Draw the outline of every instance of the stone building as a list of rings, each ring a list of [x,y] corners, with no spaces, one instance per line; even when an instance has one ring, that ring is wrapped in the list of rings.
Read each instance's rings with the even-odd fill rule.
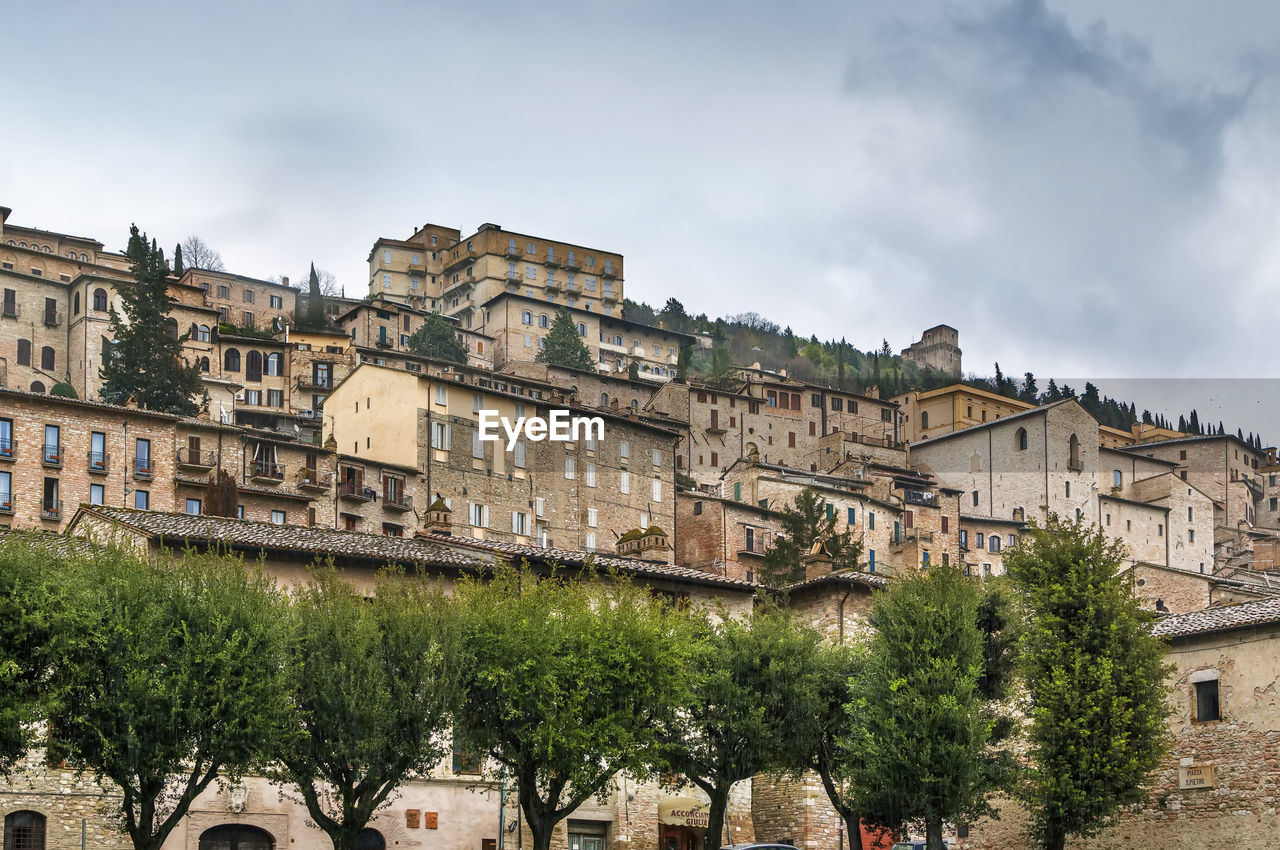
[[[360,460],[418,470],[429,502],[441,495],[476,539],[531,542],[568,549],[611,551],[625,532],[657,526],[669,534],[673,528],[675,491],[673,454],[678,433],[634,415],[571,407],[563,396],[543,399],[364,363],[331,393],[325,413],[325,433],[351,461]],[[569,442],[520,438],[508,451],[506,433],[498,443],[480,440],[480,411],[492,411],[514,424],[522,417],[549,417],[554,409],[576,416],[598,417],[603,426],[603,438],[588,437],[582,430]]]
[[[901,407],[903,440],[913,443],[1033,409],[1036,405],[963,384],[956,384],[926,391],[911,390],[893,398]]]
[[[954,379],[960,379],[962,371],[962,353],[958,343],[958,330],[947,325],[938,325],[924,331],[921,340],[912,344],[900,353],[903,358],[917,362],[930,368],[948,375]]]
[[[900,571],[915,571],[933,564],[951,565],[959,562],[959,492],[954,490],[939,490],[931,480],[908,473],[867,474],[859,477],[827,475],[749,460],[736,461],[724,475],[721,487],[724,500],[749,504],[775,512],[794,504],[796,497],[807,488],[814,491],[826,502],[829,515],[835,517],[835,531],[852,534],[864,547],[863,558],[867,572],[891,574]]]
[[[731,392],[694,384],[668,384],[657,391],[647,407],[649,411],[688,425],[688,438],[680,446],[678,470],[704,486],[716,487],[722,474],[739,458],[755,457],[764,462],[813,471],[830,469],[850,456],[872,455],[885,462],[905,463],[905,446],[898,438],[897,404],[876,397],[788,380],[785,376],[747,371],[743,383]]]
[[[1071,846],[1096,850],[1126,850],[1153,845],[1218,850],[1246,846],[1265,846],[1280,835],[1280,818],[1276,805],[1276,790],[1280,783],[1280,765],[1275,756],[1280,737],[1280,699],[1276,684],[1280,679],[1280,599],[1273,598],[1174,614],[1157,621],[1154,632],[1170,641],[1168,659],[1175,667],[1168,680],[1169,729],[1174,743],[1153,776],[1144,801],[1118,812],[1108,827],[1095,838],[1072,842]],[[976,824],[959,847],[998,850],[1031,850],[1035,845],[1025,833],[1025,816],[1015,805],[1001,805],[1001,821]]]
[[[679,491],[676,498],[676,517],[675,562],[681,565],[711,573],[754,581],[759,574],[764,556],[772,547],[776,536],[783,531],[779,512],[747,501],[727,499],[704,492]]]
[[[335,318],[336,326],[349,335],[350,342],[359,353],[373,359],[394,354],[407,354],[410,336],[422,327],[432,312],[382,295],[376,295],[367,300],[346,306]],[[457,318],[448,318],[467,350],[467,364],[473,368],[492,369],[494,364],[493,337],[476,331],[457,327]]]
[[[997,575],[1002,569],[995,540],[1008,540],[993,524],[1013,523],[1005,534],[1031,518],[1042,522],[1048,514],[1094,523],[1127,547],[1130,559],[1211,573],[1214,561],[1212,544],[1214,501],[1191,482],[1174,475],[1177,463],[1097,446],[1097,422],[1072,398],[915,443],[911,449],[912,465],[936,477],[941,484],[963,490],[961,523],[971,554],[986,549],[975,563]]]

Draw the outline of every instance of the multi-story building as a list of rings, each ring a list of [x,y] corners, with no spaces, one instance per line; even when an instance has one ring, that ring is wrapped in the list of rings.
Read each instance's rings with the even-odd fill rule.
[[[928,391],[913,390],[893,398],[901,407],[903,438],[912,443],[1033,409],[1033,404],[962,384],[955,384]]]
[[[355,303],[345,307],[335,318],[336,326],[348,334],[351,344],[362,354],[374,360],[409,353],[409,339],[413,333],[422,327],[432,312],[386,296],[376,295],[367,301]],[[492,369],[494,364],[493,338],[482,333],[456,327],[456,318],[449,318],[467,350],[467,365],[483,369]]]
[[[573,407],[561,395],[542,400],[465,382],[362,363],[331,393],[325,410],[325,432],[350,464],[358,460],[420,471],[418,504],[440,497],[459,517],[464,507],[471,535],[477,539],[532,543],[568,549],[611,551],[627,531],[657,526],[668,534],[673,527],[675,490],[673,454],[678,433],[635,416]],[[554,409],[576,416],[598,417],[603,424],[603,439],[578,431],[570,442],[520,438],[508,449],[506,434],[499,443],[480,439],[480,413],[489,410],[513,423],[525,417],[549,417]]]
[[[178,284],[199,290],[204,294],[204,305],[217,313],[219,322],[243,330],[281,330],[295,321],[298,291],[287,284],[257,279],[225,272],[190,269],[183,274]]]
[[[681,444],[677,468],[701,485],[716,486],[721,476],[737,459],[755,456],[763,462],[813,471],[829,469],[851,454],[877,453],[879,459],[905,465],[905,445],[899,441],[897,404],[876,397],[789,380],[785,376],[747,370],[742,384],[732,392],[714,389],[701,385],[677,383],[662,387],[647,406],[649,411],[688,425],[688,439]]]
[[[333,480],[333,451],[282,434],[120,406],[0,389],[0,525],[61,530],[79,504],[201,513],[209,479],[216,469],[226,470],[237,484],[240,516],[282,523],[312,524],[332,516],[330,509],[316,506],[334,503],[333,487],[319,485]]]
[[[676,519],[675,561],[680,565],[715,574],[755,581],[760,572],[765,554],[772,548],[776,536],[783,531],[779,512],[749,501],[728,499],[708,493],[681,491],[676,496]]]
[[[1130,560],[1211,572],[1214,501],[1176,474],[1177,464],[1101,447],[1096,444],[1097,423],[1073,398],[921,441],[911,447],[912,464],[936,477],[940,483],[963,491],[961,526],[965,533],[966,562],[983,572],[1001,573],[1000,552],[1027,519],[1043,522],[1049,514],[1096,524],[1127,547]]]
[[[826,502],[829,516],[835,517],[835,531],[851,533],[864,547],[863,559],[868,572],[914,571],[935,564],[959,563],[960,494],[954,490],[938,490],[933,481],[904,470],[878,469],[870,465],[865,475],[828,475],[745,459],[735,462],[723,476],[722,489],[724,499],[752,504],[776,513],[793,504],[806,488],[815,492]]]
[[[517,292],[542,302],[567,304],[567,299],[574,298],[578,309],[621,318],[623,298],[623,257],[619,254],[503,230],[496,224],[485,224],[464,240],[457,229],[425,224],[405,240],[378,238],[370,254],[370,296],[387,296],[459,318],[461,327],[474,328],[483,323],[473,315],[485,303],[502,292]]]

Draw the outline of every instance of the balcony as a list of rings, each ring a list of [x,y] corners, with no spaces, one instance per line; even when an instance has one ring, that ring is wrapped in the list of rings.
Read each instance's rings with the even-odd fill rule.
[[[637,345],[632,347],[631,351],[632,355],[637,356],[642,358],[647,356],[645,347]]]
[[[325,377],[305,376],[297,379],[295,383],[295,390],[301,392],[329,391],[333,389],[334,385],[333,377]]]
[[[0,492],[0,514],[7,515],[12,515],[14,512],[12,500],[12,494],[9,492]]]
[[[61,468],[63,464],[62,452],[60,445],[49,445],[47,444],[42,447],[42,464],[47,467]]]
[[[20,315],[20,306],[15,303],[5,303],[1,309],[0,307],[0,317],[7,318],[18,318]]]
[[[333,473],[323,472],[307,467],[301,467],[295,475],[295,484],[300,490],[327,491],[333,480]]]
[[[42,500],[41,507],[41,520],[61,521],[63,515],[62,502],[59,500]]]
[[[385,349],[389,349],[393,347],[393,344],[389,339],[380,338],[375,341],[375,346],[379,348]]]
[[[407,270],[410,275],[425,275],[425,266],[421,264],[412,264],[412,263],[407,266]]]
[[[134,458],[131,465],[132,475],[135,480],[149,481],[153,479],[154,473],[154,465],[152,460],[148,457]]]
[[[14,440],[5,438],[7,439],[0,439],[0,461],[13,461],[16,456],[17,447],[18,443]]]
[[[396,494],[384,493],[383,502],[384,509],[400,512],[405,512],[413,510],[413,497],[402,493]]]
[[[181,469],[204,472],[210,471],[216,465],[216,456],[213,450],[199,451],[187,446],[177,448],[177,465]]]
[[[447,274],[467,263],[472,262],[479,257],[479,253],[473,249],[467,249],[463,248],[455,251],[456,256],[447,263],[444,268],[445,273]]]
[[[543,264],[551,268],[557,268],[562,266],[562,261],[553,254],[555,253],[549,253]]]
[[[915,490],[903,490],[903,501],[908,504],[919,505],[929,507],[936,507],[938,504],[937,494],[933,493]]]
[[[504,256],[511,259],[522,259],[524,256],[524,252],[518,245],[509,244],[504,253]]]
[[[43,315],[43,323],[48,327],[58,327],[62,325],[64,318],[64,314],[57,311],[45,311]]]
[[[608,302],[613,302],[615,303],[621,300],[618,295],[610,291],[606,290],[601,296],[601,300]]]
[[[552,278],[548,278],[544,283],[544,287],[549,291],[561,291],[564,287],[562,281]]]
[[[96,474],[106,474],[109,472],[110,460],[110,454],[106,452],[101,452],[89,451],[87,454],[87,469],[89,473]]]
[[[564,268],[571,270],[581,270],[581,263],[571,252],[564,264]]]
[[[626,346],[601,341],[599,345],[600,350],[626,355],[630,352]]]
[[[251,480],[256,483],[275,484],[282,482],[285,474],[284,465],[275,462],[265,461],[256,461],[251,465],[250,476]]]
[[[364,486],[362,481],[352,479],[343,481],[338,491],[338,497],[352,501],[365,502],[373,501],[377,496],[377,491],[370,487]]]

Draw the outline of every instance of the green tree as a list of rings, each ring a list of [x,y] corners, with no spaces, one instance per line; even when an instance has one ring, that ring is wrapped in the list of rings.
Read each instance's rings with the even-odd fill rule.
[[[989,812],[984,796],[988,790],[985,751],[990,726],[978,688],[983,669],[983,638],[977,626],[980,594],[975,584],[953,568],[941,567],[897,580],[875,599],[869,621],[873,630],[864,671],[855,684],[851,713],[850,745],[859,757],[851,778],[866,819],[896,830],[910,823],[923,823],[929,850],[943,850],[942,831],[944,822],[973,819]]]
[[[732,785],[762,772],[798,773],[808,765],[807,740],[798,730],[811,721],[819,704],[818,678],[814,674],[820,636],[813,630],[796,624],[789,613],[772,605],[758,607],[745,619],[737,619],[722,610],[716,618],[704,617],[701,622],[692,699],[687,711],[678,713],[675,724],[667,731],[666,764],[709,795],[709,823],[704,840],[705,850],[717,850],[724,842],[725,817]]]
[[[860,802],[852,778],[862,758],[854,743],[858,740],[850,735],[850,706],[855,698],[852,687],[865,663],[865,647],[860,645],[838,645],[822,644],[817,649],[813,671],[816,678],[817,706],[808,721],[798,727],[805,735],[809,766],[820,778],[829,800],[844,822],[850,850],[862,850]]]
[[[1043,527],[1032,526],[1021,537],[1018,546],[1004,555],[1004,564],[1024,607],[1026,620],[1020,644],[1021,666],[1030,701],[1029,756],[1032,769],[1019,791],[1031,814],[1031,833],[1043,849],[1061,850],[1070,835],[1093,835],[1117,808],[1140,800],[1148,773],[1158,766],[1168,744],[1164,681],[1172,668],[1165,663],[1165,645],[1150,633],[1154,615],[1142,609],[1117,571],[1125,556],[1123,543],[1109,540],[1100,528],[1051,518]]]
[[[200,409],[195,399],[203,395],[198,366],[184,362],[181,351],[186,335],[179,336],[170,312],[175,300],[168,292],[169,269],[163,255],[134,225],[126,253],[131,263],[132,280],[121,281],[115,285],[124,309],[123,317],[113,307],[111,311],[112,354],[105,358],[99,374],[103,382],[102,400],[120,405],[133,398],[140,407],[183,415],[195,415]]]
[[[632,360],[628,366],[628,380],[635,381],[639,380],[640,368],[638,361]]]
[[[538,352],[535,360],[559,366],[584,370],[592,370],[594,365],[590,352],[585,344],[573,319],[567,308],[561,307],[557,311],[550,330],[545,340],[545,347]]]
[[[389,797],[411,774],[428,772],[451,749],[446,736],[459,695],[453,663],[457,649],[454,609],[439,591],[400,576],[383,577],[370,600],[331,568],[318,570],[305,587],[295,593],[291,606],[290,691],[285,733],[273,751],[272,781],[299,789],[311,820],[330,837],[335,850],[353,850],[357,835]]]
[[[157,850],[186,814],[193,800],[221,776],[234,782],[248,766],[259,761],[276,728],[276,715],[285,699],[283,663],[285,635],[281,595],[263,574],[245,568],[239,561],[197,555],[148,561],[117,550],[104,550],[72,562],[63,577],[75,590],[55,624],[57,660],[48,673],[47,758],[52,765],[63,761],[117,787],[121,825],[136,850]]]
[[[740,382],[739,373],[733,363],[728,349],[723,346],[715,346],[712,351],[710,368],[706,375],[706,382],[709,386],[726,391],[736,389]]]
[[[863,552],[863,544],[850,532],[836,532],[837,519],[835,510],[814,489],[805,487],[796,497],[793,503],[782,508],[780,520],[784,534],[775,537],[774,547],[766,553],[761,572],[761,579],[771,587],[783,587],[802,580],[805,574],[805,560],[810,554],[815,544],[822,544],[824,556],[830,558],[833,571],[845,569],[858,570]]]
[[[432,312],[427,318],[423,326],[414,331],[409,337],[408,347],[411,352],[423,356],[464,364],[467,360],[467,349],[453,324],[437,312]]]
[[[1032,404],[1036,404],[1038,397],[1038,389],[1036,380],[1032,372],[1026,372],[1019,397],[1023,401]]]
[[[0,777],[6,777],[12,767],[36,743],[33,739],[34,724],[42,715],[45,677],[50,659],[51,621],[65,588],[58,565],[61,557],[49,538],[35,532],[8,534],[0,544]]]
[[[185,268],[182,251],[182,244],[175,245],[173,268],[173,276],[180,278],[185,274]]]
[[[459,659],[465,696],[457,721],[467,745],[493,758],[516,782],[520,807],[533,837],[533,850],[548,850],[555,825],[587,800],[606,796],[611,778],[621,770],[641,778],[649,776],[659,750],[659,729],[669,728],[674,714],[689,702],[687,648],[693,631],[689,617],[662,605],[643,588],[617,578],[606,581],[538,577],[526,568],[501,567],[489,581],[464,580],[456,591],[463,610],[463,647]]]

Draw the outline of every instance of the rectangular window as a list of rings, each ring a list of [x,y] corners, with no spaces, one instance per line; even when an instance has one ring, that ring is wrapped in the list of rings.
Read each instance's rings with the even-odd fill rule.
[[[945,534],[949,532],[949,517],[945,516],[941,516],[941,532]]]
[[[439,405],[447,405],[447,388],[442,385],[435,385],[435,403]]]
[[[472,458],[483,460],[485,456],[484,445],[484,441],[482,441],[479,429],[472,431]]]
[[[0,419],[0,457],[12,458],[15,453],[13,423],[12,419]]]
[[[585,535],[585,549],[588,551],[595,551],[597,547],[596,535],[593,531]]]
[[[565,458],[565,468],[564,477],[567,479],[576,479],[576,459],[570,455]]]
[[[875,530],[875,515],[874,511],[867,511],[867,522],[869,530]]]
[[[1196,703],[1196,722],[1212,722],[1220,720],[1219,684],[1217,679],[1194,683]]]
[[[512,533],[517,535],[524,536],[528,534],[528,514],[521,512],[512,512]]]
[[[145,510],[149,509],[149,492],[145,490],[134,490],[134,509]]]
[[[847,510],[847,523],[851,526],[856,524],[856,508],[850,506]]]
[[[976,507],[979,505],[979,491],[972,491],[972,505]]]
[[[629,459],[630,455],[629,445],[629,441],[620,441],[620,457],[624,459]]]
[[[9,472],[0,472],[0,511],[9,512],[13,511],[12,500],[12,474]],[[91,494],[93,486],[101,489],[103,485],[91,485]],[[93,502],[91,497],[91,504],[101,504],[101,502]]]
[[[432,422],[431,443],[433,449],[444,450],[446,451],[450,449],[450,429],[448,423],[436,422]]]
[[[869,572],[875,572],[876,566],[876,553],[874,549],[870,549],[868,552],[868,568]]]
[[[662,462],[662,451],[655,449],[652,453],[652,462],[653,466],[661,466]]]
[[[200,499],[194,498],[187,498],[185,504],[185,512],[190,515],[200,515],[202,506]]]
[[[598,526],[598,509],[593,507],[588,509],[587,516],[587,525],[594,528]]]
[[[105,487],[101,484],[90,484],[90,504],[101,505],[105,504]],[[0,492],[0,503],[7,501],[5,497],[8,491]],[[3,481],[0,479],[0,487],[3,487]]]
[[[488,528],[488,505],[473,503],[468,503],[469,511],[469,522],[471,526],[479,528]]]
[[[59,466],[62,462],[62,452],[60,442],[60,426],[46,425],[44,430],[43,463]]]
[[[596,487],[596,468],[594,464],[588,463],[585,467],[585,482],[587,487]]]
[[[659,503],[662,499],[662,481],[660,480],[653,481],[652,494],[652,500]]]
[[[741,482],[735,482],[733,486],[733,499],[736,501],[741,501],[742,498],[741,493]]]
[[[217,288],[217,297],[221,299],[229,299],[229,287],[226,285],[219,285]]]
[[[630,494],[630,482],[629,471],[623,470],[620,474],[619,486],[621,494]]]
[[[524,441],[517,441],[514,447],[513,454],[513,464],[515,468],[523,469],[526,468],[526,451]]]
[[[979,531],[976,535],[976,545],[978,549],[984,548],[984,540],[985,542],[984,534]]]
[[[269,297],[270,306],[273,308],[278,309],[283,309],[283,297],[273,295]]]
[[[964,529],[961,529],[958,534],[959,540],[959,545],[963,548],[967,548],[968,544],[968,530]]]
[[[535,499],[535,514],[538,516],[545,516],[545,500],[542,496]]]
[[[283,407],[284,405],[283,390],[279,389],[267,389],[267,405],[271,407]]]

